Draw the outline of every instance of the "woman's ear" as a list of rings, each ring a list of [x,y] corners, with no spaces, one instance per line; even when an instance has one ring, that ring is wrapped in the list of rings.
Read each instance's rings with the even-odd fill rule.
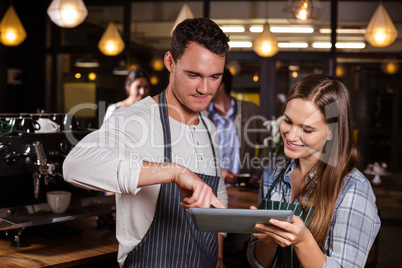
[[[174,67],[175,62],[173,57],[170,51],[166,52],[166,53],[164,57],[164,64],[168,71],[171,72],[172,72],[172,71]]]

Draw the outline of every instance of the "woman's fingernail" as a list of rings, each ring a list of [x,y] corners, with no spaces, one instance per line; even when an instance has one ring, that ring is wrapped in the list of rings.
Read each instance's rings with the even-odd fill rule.
[[[256,224],[255,227],[255,228],[260,229],[261,227],[261,225],[260,224]]]

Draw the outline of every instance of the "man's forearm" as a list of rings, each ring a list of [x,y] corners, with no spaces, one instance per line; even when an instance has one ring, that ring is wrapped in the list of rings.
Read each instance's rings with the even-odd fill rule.
[[[139,176],[138,183],[138,187],[157,184],[174,182],[174,180],[180,172],[183,172],[185,168],[175,163],[160,163],[144,161],[143,162]]]

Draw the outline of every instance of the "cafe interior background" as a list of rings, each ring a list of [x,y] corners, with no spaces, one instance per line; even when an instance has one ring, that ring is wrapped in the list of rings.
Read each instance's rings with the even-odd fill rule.
[[[330,0],[308,0],[309,6],[314,6],[307,21],[295,17],[297,10],[290,3],[299,1],[216,1],[212,0],[190,1],[83,0],[87,12],[76,26],[70,28],[54,22],[48,9],[56,0],[25,1],[21,0],[0,0],[0,114],[65,113],[74,114],[81,127],[93,129],[99,128],[107,106],[125,98],[124,81],[128,70],[135,66],[145,68],[151,75],[151,96],[165,90],[169,74],[163,65],[163,57],[170,44],[171,31],[177,21],[190,16],[211,18],[229,35],[231,40],[227,66],[234,75],[233,94],[236,98],[256,102],[268,120],[281,116],[283,99],[292,85],[303,76],[313,73],[326,73],[334,75],[346,85],[351,95],[354,114],[354,132],[362,159],[360,168],[372,182],[376,178],[369,166],[377,162],[386,169],[381,171],[381,183],[373,184],[382,221],[382,228],[375,248],[375,262],[380,267],[396,267],[401,232],[402,208],[402,144],[400,140],[402,124],[401,62],[402,58],[402,1],[381,0],[352,1]],[[1,208],[23,203],[22,198],[28,197],[24,204],[44,202],[44,190],[49,190],[53,185],[34,184],[43,188],[38,198],[33,199],[31,176],[35,177],[39,170],[44,177],[52,175],[43,173],[42,163],[29,166],[23,163],[27,158],[25,142],[35,141],[36,136],[9,137],[20,149],[14,156],[5,142],[0,143]],[[373,34],[374,27],[371,22],[378,18],[388,18],[386,25],[391,31],[388,44],[376,43]],[[268,55],[261,51],[259,41],[263,35],[278,43],[279,49]],[[5,17],[8,21],[20,28],[16,36],[19,44],[9,44],[7,39]],[[107,52],[103,45],[105,38],[110,35],[118,41],[117,52]],[[58,147],[59,136],[43,135],[41,141],[48,146]],[[63,158],[47,148],[46,155],[62,162]],[[99,215],[113,211],[108,207],[99,210],[92,215]],[[37,150],[37,159],[42,147],[34,143],[30,148]],[[70,143],[60,149],[67,154]],[[90,214],[79,212],[76,217],[86,217]],[[377,11],[381,3],[388,15],[381,10]],[[20,188],[18,196],[12,190],[16,188]],[[74,188],[74,194],[81,193]],[[21,191],[23,182],[25,190]]]
[[[231,40],[231,48],[227,64],[234,74],[234,94],[237,98],[254,101],[261,106],[264,115],[269,119],[279,116],[281,112],[281,99],[295,81],[307,74],[321,72],[335,75],[349,88],[353,101],[355,132],[364,167],[373,162],[386,162],[390,171],[401,171],[402,148],[399,136],[401,132],[401,83],[399,83],[402,42],[400,37],[386,47],[376,47],[369,43],[365,37],[368,25],[380,3],[384,6],[395,28],[401,33],[402,21],[400,14],[402,7],[401,1],[309,1],[315,5],[311,18],[306,21],[294,19],[289,1],[142,1],[129,0],[121,1],[85,0],[84,4],[88,12],[83,22],[72,28],[60,27],[51,21],[46,11],[52,1],[0,1],[0,17],[4,16],[9,7],[13,6],[26,32],[26,37],[21,44],[14,46],[0,45],[0,113],[29,113],[41,110],[52,112],[71,112],[73,108],[77,118],[97,128],[107,105],[124,99],[123,83],[128,69],[139,65],[150,72],[152,84],[152,95],[159,93],[167,86],[168,74],[162,63],[163,55],[169,48],[171,30],[181,10],[187,7],[194,17],[209,17],[227,30]],[[266,57],[257,55],[252,46],[267,21],[280,47],[276,55]],[[116,26],[124,47],[118,55],[108,56],[100,51],[98,44],[106,29],[111,23]],[[94,107],[75,106],[83,103],[93,103]],[[336,29],[336,34],[332,34],[332,29]]]

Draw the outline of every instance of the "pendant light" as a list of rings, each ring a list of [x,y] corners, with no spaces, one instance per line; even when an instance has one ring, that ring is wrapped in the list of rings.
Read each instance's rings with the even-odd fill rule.
[[[124,49],[125,45],[117,28],[113,22],[110,22],[108,25],[99,42],[98,45],[99,50],[105,55],[108,56],[115,56],[121,53]]]
[[[83,22],[87,16],[88,12],[86,7],[82,0],[53,0],[49,6],[47,12],[52,22],[61,27],[66,28],[72,28],[77,26]]]
[[[16,46],[22,43],[25,39],[27,35],[25,30],[13,6],[11,4],[6,12],[0,23],[0,41],[3,45],[10,46]]]
[[[279,49],[277,40],[274,34],[270,31],[270,27],[267,21],[264,25],[263,30],[257,37],[253,44],[253,49],[255,53],[262,57],[271,57],[278,53]]]
[[[366,30],[365,37],[370,44],[375,47],[386,47],[393,43],[398,36],[398,32],[395,27],[390,18],[384,6],[380,3],[369,23]]]
[[[384,73],[389,74],[395,74],[398,72],[399,68],[399,63],[397,59],[395,58],[386,58],[382,64],[381,65],[381,69],[382,69]]]
[[[194,16],[187,2],[185,2],[182,7],[176,20],[171,30],[171,34],[172,36],[173,32],[177,25],[186,19],[193,19],[194,17]]]
[[[291,16],[298,21],[303,22],[305,23],[318,18],[321,17],[323,10],[319,1],[317,0],[288,0],[284,8],[283,9],[284,12],[289,12],[293,15]]]
[[[277,40],[274,34],[271,32],[270,27],[268,23],[268,9],[267,2],[265,2],[265,15],[266,21],[263,28],[263,31],[258,35],[253,44],[253,49],[257,55],[261,56],[262,57],[271,57],[278,53],[279,49]]]

